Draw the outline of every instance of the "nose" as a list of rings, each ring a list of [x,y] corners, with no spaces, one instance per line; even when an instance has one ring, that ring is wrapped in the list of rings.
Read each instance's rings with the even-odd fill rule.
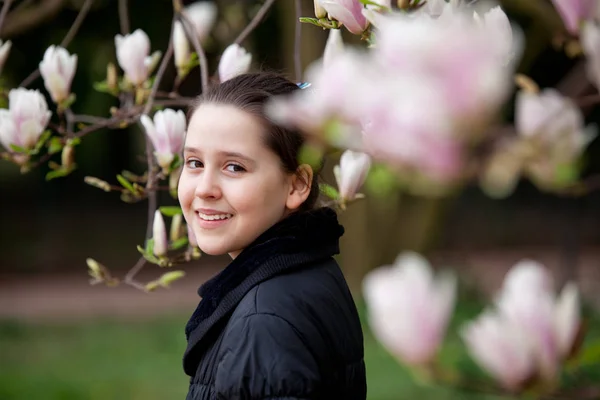
[[[195,191],[195,196],[202,199],[217,199],[221,198],[222,194],[221,188],[217,177],[209,169],[205,169],[202,173],[198,175],[197,179],[197,183]]]

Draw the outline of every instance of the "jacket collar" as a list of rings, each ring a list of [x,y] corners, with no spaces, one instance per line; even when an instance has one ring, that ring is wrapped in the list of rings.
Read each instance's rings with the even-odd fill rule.
[[[199,288],[198,292],[202,299],[189,321],[185,329],[188,345],[184,355],[184,370],[188,375],[193,376],[203,349],[202,340],[213,326],[227,317],[235,308],[239,302],[255,285],[283,272],[325,259],[339,253],[339,238],[344,234],[344,229],[338,222],[336,212],[330,208],[320,208],[315,210],[292,214],[268,229],[246,248],[222,271]]]

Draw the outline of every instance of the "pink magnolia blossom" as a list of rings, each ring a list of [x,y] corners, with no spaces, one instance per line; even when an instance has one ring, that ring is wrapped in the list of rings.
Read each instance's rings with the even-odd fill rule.
[[[549,271],[539,263],[529,260],[522,260],[508,272],[496,301],[496,310],[486,312],[473,322],[467,324],[463,331],[463,337],[473,358],[508,389],[517,389],[528,379],[535,376],[549,383],[556,381],[562,364],[571,354],[580,325],[579,294],[577,287],[572,283],[565,285],[559,296],[555,296]]]
[[[401,254],[392,266],[378,268],[367,275],[363,282],[363,292],[368,306],[369,322],[375,335],[388,350],[402,361],[410,365],[426,365],[432,362],[444,338],[454,305],[456,293],[456,282],[453,276],[448,275],[435,278],[428,262],[420,255],[410,252]]]
[[[42,94],[37,90],[29,90],[24,88],[10,89],[9,96],[9,109],[0,109],[0,142],[5,149],[10,150],[11,144],[27,149],[33,148],[44,131],[51,117],[51,113],[48,109],[46,100]]]
[[[168,240],[166,228],[164,220],[162,214],[158,209],[155,212],[153,223],[153,254],[158,257],[164,256],[167,254],[168,246]]]
[[[340,195],[343,201],[353,200],[357,196],[358,191],[365,181],[371,165],[371,160],[368,154],[346,150],[342,155],[340,159],[340,163],[334,167],[334,172]]]
[[[580,34],[581,40],[580,40],[584,53],[586,56],[586,70],[588,78],[596,87],[597,89],[600,88],[600,26],[595,23],[591,22],[585,24],[582,29]],[[600,2],[599,7],[600,9]]]
[[[220,82],[224,82],[237,76],[245,73],[249,70],[252,58],[252,54],[248,52],[242,47],[234,43],[226,48],[221,57],[218,67],[219,76]]]
[[[359,0],[321,0],[321,6],[328,12],[330,17],[336,19],[345,26],[347,30],[354,34],[362,34],[369,24],[366,18],[363,14],[364,6]]]
[[[124,71],[127,79],[134,85],[140,85],[148,79],[155,56],[150,56],[150,41],[146,33],[139,28],[132,33],[123,36],[118,33],[115,37],[115,41],[118,63]]]
[[[43,78],[45,86],[55,103],[59,103],[65,100],[69,97],[71,85],[77,66],[77,55],[70,55],[66,49],[58,46],[50,46],[45,52],[43,59],[39,66],[41,74]]]
[[[156,112],[155,116],[153,121],[146,115],[142,115],[141,120],[148,136],[152,142],[158,163],[164,170],[168,170],[175,156],[182,152],[186,129],[186,122],[185,115],[182,110],[175,111],[171,109],[166,109]]]

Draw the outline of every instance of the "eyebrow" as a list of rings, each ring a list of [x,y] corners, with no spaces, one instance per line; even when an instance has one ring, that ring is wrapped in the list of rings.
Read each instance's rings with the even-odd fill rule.
[[[236,152],[231,152],[221,151],[217,154],[223,157],[227,157],[238,158],[243,160],[249,163],[254,163],[256,162],[252,159],[240,153]],[[200,150],[196,148],[192,147],[185,147],[183,152],[196,153],[200,152]]]

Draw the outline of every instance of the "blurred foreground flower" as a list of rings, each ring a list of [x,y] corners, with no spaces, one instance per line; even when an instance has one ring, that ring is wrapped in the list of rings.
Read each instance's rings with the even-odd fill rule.
[[[346,27],[351,33],[359,35],[363,33],[369,24],[363,13],[364,7],[360,0],[320,0],[320,4],[328,13],[330,18],[334,18]]]
[[[1,74],[4,65],[8,57],[12,44],[10,40],[3,42],[0,39],[0,72]]]
[[[157,58],[160,53],[156,52],[150,56],[150,41],[146,33],[139,28],[132,33],[123,36],[118,33],[115,37],[115,42],[118,62],[125,73],[126,79],[134,85],[140,85],[147,80],[149,76]]]
[[[371,162],[370,157],[366,154],[347,150],[341,156],[339,164],[335,166],[333,170],[338,187],[339,192],[343,206],[345,202],[353,200],[357,197],[358,191],[364,182],[370,169]]]
[[[539,381],[550,387],[556,382],[561,365],[572,355],[580,327],[579,296],[577,287],[572,283],[566,284],[558,298],[554,295],[551,274],[542,264],[529,260],[523,260],[515,265],[506,276],[502,289],[496,301],[496,309],[486,311],[474,321],[467,324],[462,331],[462,335],[473,358],[508,390],[518,391],[524,389],[526,385]]]
[[[422,194],[435,194],[461,181],[465,171],[467,150],[482,139],[489,125],[497,116],[509,94],[518,51],[519,35],[513,40],[511,25],[501,9],[493,9],[478,22],[453,2],[448,5],[452,12],[436,20],[423,12],[414,17],[402,12],[378,13],[375,46],[366,51],[336,49],[333,57],[329,51],[324,54],[324,61],[312,65],[307,72],[307,80],[313,84],[312,88],[275,100],[269,107],[270,116],[282,123],[294,126],[323,140],[333,146],[364,152],[372,156],[374,162],[382,162],[392,167],[408,190]]]
[[[586,57],[586,70],[587,76],[591,83],[595,85],[598,90],[600,90],[600,26],[594,22],[589,22],[584,25],[581,31],[580,39],[583,50]],[[600,2],[599,5],[600,10]]]
[[[221,83],[237,76],[245,73],[249,70],[252,58],[252,54],[248,52],[242,47],[235,43],[228,46],[222,54],[218,67],[219,78]]]
[[[552,0],[556,9],[562,18],[565,26],[570,33],[574,34],[578,33],[582,22],[593,19],[599,9],[598,0]]]
[[[77,66],[77,55],[70,55],[67,50],[59,46],[52,45],[46,50],[42,61],[39,66],[41,74],[43,78],[45,86],[51,96],[53,101],[58,104],[66,100],[69,96],[72,82]]]
[[[51,117],[51,113],[48,109],[46,100],[42,94],[37,90],[29,90],[24,88],[10,89],[9,96],[9,109],[0,109],[0,142],[4,148],[12,151],[11,145],[17,146],[23,149],[29,150],[33,148],[44,131]]]
[[[140,120],[144,127],[148,136],[152,142],[155,151],[154,153],[158,163],[166,174],[175,156],[180,154],[183,148],[186,129],[186,122],[185,115],[182,110],[175,111],[171,109],[165,109],[155,113],[153,121],[146,115],[142,115]]]
[[[433,361],[444,338],[454,305],[456,293],[456,282],[454,277],[450,275],[435,278],[428,262],[419,254],[408,252],[400,255],[392,266],[378,268],[367,275],[363,282],[363,293],[368,306],[369,323],[377,339],[394,355],[406,364],[425,367]]]

